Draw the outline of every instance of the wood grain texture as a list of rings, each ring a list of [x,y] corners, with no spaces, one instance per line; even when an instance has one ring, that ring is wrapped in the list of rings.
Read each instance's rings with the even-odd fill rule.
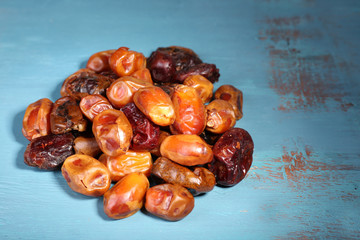
[[[2,155],[0,171],[0,239],[158,239],[320,239],[360,239],[360,78],[360,30],[360,2],[356,0],[339,1],[333,0],[265,0],[219,1],[211,0],[189,1],[83,1],[40,1],[2,0],[0,4],[0,105],[2,116],[0,120],[0,143]],[[254,161],[247,177],[237,185],[230,188],[215,187],[213,191],[195,198],[195,207],[192,213],[181,221],[172,223],[151,216],[142,211],[129,218],[117,221],[108,219],[102,210],[102,198],[90,198],[71,191],[60,173],[33,169],[23,164],[23,153],[28,142],[21,134],[21,122],[27,105],[45,96],[54,101],[60,97],[60,87],[64,79],[85,65],[88,57],[94,52],[126,46],[148,55],[158,46],[178,45],[192,48],[204,61],[215,63],[220,70],[220,82],[215,84],[215,90],[222,84],[232,84],[244,92],[244,117],[235,125],[247,130],[251,134],[255,144]]]

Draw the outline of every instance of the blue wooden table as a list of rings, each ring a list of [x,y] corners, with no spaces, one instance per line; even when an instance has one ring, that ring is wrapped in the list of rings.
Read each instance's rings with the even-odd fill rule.
[[[304,239],[360,239],[360,40],[360,0],[312,0],[168,1],[100,1],[90,0],[42,1],[0,0],[0,132],[1,159],[0,176],[0,239]],[[167,222],[140,212],[129,218],[121,220],[110,220],[103,212],[101,198],[84,197],[70,190],[60,172],[40,171],[23,164],[23,154],[28,141],[21,135],[22,119],[27,105],[45,96],[54,101],[60,97],[60,86],[65,78],[80,68],[84,67],[89,56],[98,51],[126,46],[147,56],[158,46],[178,45],[192,48],[206,62],[215,63],[220,70],[221,77],[215,88],[223,84],[233,84],[244,92],[244,117],[235,125],[247,130],[252,136],[255,144],[254,161],[248,176],[239,184],[230,188],[215,187],[212,192],[195,198],[195,208],[187,218],[177,222]]]

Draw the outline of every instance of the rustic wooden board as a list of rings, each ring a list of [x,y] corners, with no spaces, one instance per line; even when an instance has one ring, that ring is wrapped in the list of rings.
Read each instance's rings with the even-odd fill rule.
[[[0,107],[3,115],[0,119],[1,135],[0,143],[2,155],[0,174],[0,239],[181,239],[360,239],[360,108],[360,50],[360,2],[356,0],[339,1],[333,0],[318,0],[164,1],[44,1],[1,0],[0,6]],[[206,62],[215,63],[220,69],[221,77],[215,88],[223,84],[232,84],[244,92],[244,117],[236,125],[249,131],[255,143],[254,162],[248,176],[239,184],[230,188],[216,187],[212,192],[196,198],[194,211],[180,222],[167,222],[140,212],[127,219],[115,221],[106,217],[102,209],[102,199],[81,196],[71,191],[60,173],[36,170],[23,164],[23,153],[28,142],[21,134],[21,122],[27,105],[45,96],[55,101],[58,97],[61,84],[66,77],[85,65],[88,57],[94,52],[124,46],[142,52],[147,56],[158,46],[180,45],[191,48]]]

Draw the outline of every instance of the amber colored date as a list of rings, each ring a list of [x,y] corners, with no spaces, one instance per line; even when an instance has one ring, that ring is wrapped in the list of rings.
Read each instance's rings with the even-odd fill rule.
[[[236,119],[234,110],[232,105],[228,102],[224,100],[218,99],[214,99],[216,100],[211,101],[206,107],[207,114],[206,129],[207,130],[214,133],[219,134],[226,132],[228,130],[233,127],[236,123]]]
[[[110,177],[110,173],[104,164],[93,158],[89,156],[80,154],[74,154],[76,155],[69,156],[64,162],[61,169],[63,176],[67,182],[70,188],[74,191],[84,195],[97,197],[102,195],[110,188],[111,182]]]
[[[217,180],[217,184],[225,186],[233,186],[240,182],[245,177],[249,170],[252,164],[253,158],[254,143],[250,135],[246,130],[239,128],[232,128],[223,134],[216,143],[213,148],[214,159],[209,165],[209,170],[213,172]]]
[[[172,102],[168,94],[167,94],[159,87],[153,86],[142,88],[135,93],[133,99],[135,104],[144,115],[148,117],[151,121],[160,126],[167,126],[171,124],[175,121],[175,116],[174,107]]]
[[[174,162],[164,157],[159,157],[154,163],[152,171],[152,174],[162,179],[167,183],[178,184],[188,189],[195,195],[208,192],[212,190],[216,184],[216,180],[214,174],[206,168],[202,167],[195,167],[193,171],[188,168]]]
[[[43,98],[29,105],[26,110],[24,115],[23,122],[22,132],[25,137],[30,141],[35,138],[42,136],[45,136],[51,133],[50,120],[50,114],[53,106],[53,102],[47,98]]]
[[[191,213],[194,207],[194,198],[190,192],[185,188],[179,185],[169,184],[161,184],[150,188],[146,194],[145,207],[148,212],[160,218],[170,221],[177,221],[182,219]]]
[[[103,111],[94,118],[93,123],[92,130],[96,140],[101,150],[106,154],[112,156],[117,156],[125,153],[129,149],[131,142],[132,136],[133,136],[131,124],[126,117],[123,112],[113,109]]]
[[[131,76],[133,77],[149,83],[152,84],[153,84],[153,83],[150,72],[147,68],[142,68],[144,69],[140,69],[134,72]]]
[[[116,182],[128,174],[135,172],[142,172],[145,176],[149,177],[150,175],[153,163],[152,162],[152,158],[150,152],[144,151],[137,151],[129,150],[125,153],[114,157],[103,154],[99,159],[109,170],[111,174],[111,181]]]
[[[129,48],[125,47],[121,47],[115,51],[111,56],[109,60],[110,67],[114,73],[115,72],[118,76],[129,76],[131,75],[138,70],[146,67],[146,60],[145,56],[141,53],[134,51],[129,50]]]
[[[27,147],[24,154],[24,161],[27,165],[38,168],[48,170],[53,170],[57,169],[62,165],[66,158],[74,153],[73,146],[74,137],[71,133],[67,133],[59,135],[51,134],[33,139]]]
[[[76,154],[82,154],[87,155],[93,157],[97,157],[101,152],[101,150],[98,145],[95,138],[93,137],[86,137],[80,136],[74,139],[74,149]]]
[[[210,101],[213,95],[213,91],[214,87],[212,83],[204,77],[200,75],[193,75],[186,78],[183,83],[184,85],[189,86],[195,88],[203,102],[204,103],[206,103]]]
[[[172,135],[165,138],[160,147],[160,151],[162,156],[168,158],[173,161],[185,166],[192,166],[204,164],[209,163],[212,159],[213,155],[212,150],[206,142],[201,138],[197,135],[179,134],[181,135]]]
[[[89,120],[93,121],[94,117],[100,113],[105,110],[112,109],[113,109],[112,105],[110,103],[106,98],[101,95],[97,94],[93,94],[95,95],[89,95],[82,98],[79,104],[79,106],[82,112]]]
[[[68,132],[74,130],[81,132],[85,131],[87,126],[87,122],[84,118],[79,106],[74,98],[66,96],[59,99],[55,102],[50,115],[51,129],[52,134],[60,134]]]
[[[114,49],[110,49],[112,50],[108,50],[97,52],[90,56],[87,63],[86,68],[90,69],[96,72],[97,73],[109,71],[111,70],[109,63],[109,59],[112,54],[117,50]]]
[[[171,98],[173,103],[175,114],[175,120],[171,127],[171,132],[174,134],[194,134],[199,135],[205,128],[206,114],[204,104],[196,90],[192,87],[187,86],[183,85],[178,85],[174,87],[174,92]]]
[[[148,86],[152,86],[152,84],[142,80],[129,76],[125,76],[120,78],[113,82],[107,90],[106,93],[107,97],[112,105],[116,108],[120,108],[131,102],[133,102],[133,95],[140,89]]]
[[[242,109],[243,101],[243,95],[242,91],[231,85],[222,85],[215,91],[214,96],[215,99],[219,99],[227,101],[232,105],[235,113],[236,120],[242,119],[243,115]]]
[[[91,94],[96,94],[105,95],[105,91],[107,87],[111,84],[112,80],[111,78],[98,74],[93,71],[89,69],[81,69],[71,75],[67,78],[65,80],[60,91],[61,96],[70,96],[74,98],[79,101],[84,97]]]
[[[122,219],[130,216],[134,214],[140,210],[143,205],[146,192],[149,187],[149,182],[146,176],[142,173],[130,173],[124,177],[105,193],[103,201],[104,211],[107,216],[114,219]]]

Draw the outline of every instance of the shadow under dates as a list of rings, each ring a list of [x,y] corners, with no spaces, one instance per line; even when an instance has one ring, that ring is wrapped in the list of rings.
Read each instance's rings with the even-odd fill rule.
[[[17,168],[24,169],[32,169],[31,167],[27,166],[24,162],[24,153],[27,146],[30,142],[23,136],[22,131],[22,122],[25,112],[25,108],[24,110],[17,113],[14,117],[12,123],[12,131],[16,141],[17,142],[21,144],[21,147],[18,152],[16,157],[15,164]]]

